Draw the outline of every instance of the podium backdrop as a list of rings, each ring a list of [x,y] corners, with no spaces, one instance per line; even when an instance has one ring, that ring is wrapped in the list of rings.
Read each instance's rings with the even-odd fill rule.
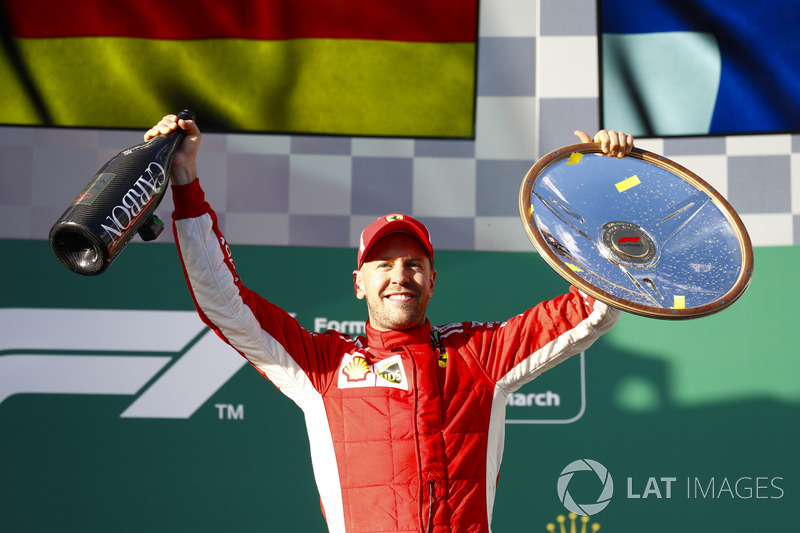
[[[102,277],[84,278],[67,271],[52,257],[45,241],[0,241],[7,258],[24,258],[26,269],[4,260],[0,337],[0,525],[2,531],[324,531],[301,411],[196,319],[173,245],[134,242]],[[783,284],[786,272],[798,271],[800,256],[796,247],[756,248],[756,277],[742,300],[720,314],[692,321],[670,322],[624,315],[617,327],[587,351],[528,384],[510,399],[504,460],[495,510],[494,532],[545,531],[569,512],[560,499],[580,505],[597,504],[606,483],[591,469],[565,471],[570,464],[588,459],[606,468],[614,488],[606,507],[588,519],[604,531],[635,532],[792,530],[800,475],[796,454],[800,364],[794,342],[796,287]],[[337,328],[357,334],[367,311],[351,293],[352,249],[233,246],[234,257],[245,282],[295,314],[307,329]],[[535,253],[443,251],[437,254],[438,279],[429,314],[434,322],[502,320],[567,288]]]

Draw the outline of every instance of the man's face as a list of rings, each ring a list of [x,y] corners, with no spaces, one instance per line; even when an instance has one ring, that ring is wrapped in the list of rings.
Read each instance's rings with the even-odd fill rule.
[[[366,298],[371,326],[381,331],[409,329],[425,322],[425,312],[433,291],[436,271],[432,269],[430,260],[420,242],[409,235],[402,233],[392,233],[382,238],[371,248],[359,270],[354,271],[354,287],[356,295],[360,300]]]

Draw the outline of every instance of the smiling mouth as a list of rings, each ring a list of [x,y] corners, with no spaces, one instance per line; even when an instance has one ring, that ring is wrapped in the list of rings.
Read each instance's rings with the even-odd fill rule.
[[[404,301],[412,299],[415,295],[406,293],[404,294],[394,294],[386,296],[384,297],[387,299],[394,301]]]

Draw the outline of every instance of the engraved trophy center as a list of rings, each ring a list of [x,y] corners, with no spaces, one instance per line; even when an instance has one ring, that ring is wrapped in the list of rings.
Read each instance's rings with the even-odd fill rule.
[[[601,240],[605,247],[616,259],[625,264],[644,265],[652,261],[656,253],[656,247],[653,241],[642,228],[633,223],[621,221],[615,221],[604,224],[600,229]]]

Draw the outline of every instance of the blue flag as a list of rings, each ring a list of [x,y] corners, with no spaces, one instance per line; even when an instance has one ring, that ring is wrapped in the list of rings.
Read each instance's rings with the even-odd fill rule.
[[[602,94],[603,124],[605,128],[624,130],[642,136],[792,132],[800,131],[800,2],[793,0],[641,0],[634,2],[622,0],[601,0],[600,14],[602,29]]]

